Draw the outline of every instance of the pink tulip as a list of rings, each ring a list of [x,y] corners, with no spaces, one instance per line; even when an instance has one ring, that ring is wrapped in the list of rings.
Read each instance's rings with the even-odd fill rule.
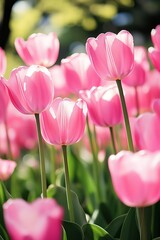
[[[104,126],[110,126],[110,127],[115,125],[121,123],[122,119],[122,112],[120,98],[118,92],[118,90],[115,84],[113,84],[109,86],[99,87],[94,87],[89,90],[84,91],[80,91],[80,95],[84,101],[86,101],[88,108],[89,115],[92,121],[95,125]]]
[[[79,90],[84,90],[89,89],[93,86],[98,86],[101,84],[101,80],[91,65],[89,58],[86,53],[76,53],[61,61],[61,64],[64,70],[65,77],[69,88],[72,93],[78,94]]]
[[[6,71],[7,63],[5,52],[0,46],[0,75],[4,75],[5,71]]]
[[[138,117],[136,122],[135,125],[135,138],[136,144],[139,149],[145,149],[151,151],[155,151],[160,149],[160,143],[159,139],[160,133],[160,123],[159,125],[160,120],[160,116],[156,113],[144,113]]]
[[[13,200],[9,199],[3,206],[4,212],[4,218],[7,230],[12,240],[24,240],[28,239],[33,240],[61,240],[61,224],[63,216],[63,211],[61,207],[57,204],[55,200],[51,199],[38,199],[31,203],[28,203],[21,199],[17,199]]]
[[[69,86],[67,84],[65,76],[63,69],[61,65],[54,65],[53,67],[49,69],[50,72],[54,82],[54,93],[55,97],[63,97],[61,96],[65,97],[69,95],[70,93]]]
[[[86,46],[86,50],[93,66],[95,69],[98,75],[104,80],[115,80],[122,79],[128,75],[131,71],[133,67],[134,60],[134,56],[133,51],[134,51],[133,38],[131,34],[128,31],[122,30],[117,35],[111,32],[108,32],[104,34],[102,32],[96,39],[94,38],[89,38],[87,41]]]
[[[16,166],[16,163],[14,161],[8,160],[4,160],[0,159],[0,180],[3,181],[7,180],[12,174],[13,173]]]
[[[152,62],[154,67],[159,71],[160,71],[160,61],[159,63],[160,55],[160,50],[152,47],[151,46],[148,50],[149,56],[151,60],[151,62]]]
[[[63,98],[56,98],[49,109],[45,111],[40,114],[41,130],[44,140],[50,144],[57,145],[67,145],[75,143],[79,141],[82,137],[84,133],[85,125],[87,110],[85,102],[84,102],[80,99],[79,99],[75,102],[67,98],[61,99]]]
[[[152,29],[151,34],[152,41],[155,48],[160,50],[160,25],[157,25],[155,29]]]
[[[146,79],[146,73],[148,72],[149,68],[149,63],[147,58],[147,54],[145,48],[140,46],[138,47],[134,47],[134,66],[132,70],[129,75],[122,79],[125,84],[129,86],[137,87],[143,85],[145,83]]]
[[[37,65],[41,65],[47,67],[51,67],[56,61],[58,57],[59,51],[59,41],[57,37],[56,33],[52,32],[47,35],[42,33],[33,34],[29,37],[27,41],[25,41],[21,38],[17,38],[15,41],[15,47],[19,55],[26,64],[30,66],[35,64]]]
[[[0,77],[0,122],[5,122],[7,113],[7,107],[9,102],[9,98],[8,94],[7,89],[3,82],[3,77]]]
[[[39,113],[45,110],[52,103],[53,99],[54,92],[53,81],[49,72],[46,67],[35,65],[30,66],[32,67],[20,67],[12,71],[10,78],[8,81],[3,81],[7,87],[10,98],[15,107],[21,112],[25,114],[32,114]]]
[[[111,155],[109,158],[109,168],[111,175],[113,186],[116,193],[120,200],[126,205],[133,207],[142,207],[152,205],[160,200],[160,152],[154,152],[154,153],[146,151],[142,151],[134,153],[127,151],[122,151],[115,155]]]

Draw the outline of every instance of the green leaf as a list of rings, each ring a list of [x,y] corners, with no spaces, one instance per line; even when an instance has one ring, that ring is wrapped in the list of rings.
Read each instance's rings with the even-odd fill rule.
[[[152,240],[160,240],[160,237],[157,237]]]
[[[50,198],[54,198],[59,204],[60,205],[64,208],[64,220],[66,221],[70,221],[68,209],[67,202],[66,193],[66,189],[63,187],[56,186],[52,185],[50,185],[47,191],[47,196]],[[84,211],[79,202],[79,200],[75,192],[71,191],[74,212],[75,222],[76,223],[81,226],[85,224],[86,223],[86,219]]]
[[[63,226],[65,230],[67,237],[68,240],[82,240],[84,239],[83,234],[83,232],[80,226],[75,223],[64,221],[63,222]]]
[[[153,223],[152,226],[153,238],[155,238],[159,236],[160,236],[160,229],[159,225],[160,221],[160,202],[157,203],[152,206],[152,213],[153,217],[152,215],[153,220],[152,218]]]
[[[126,217],[126,214],[122,215],[117,217],[118,218],[113,219],[111,223],[107,226],[106,231],[107,231],[114,237],[115,237],[119,238],[120,236],[121,229],[124,221]]]
[[[62,240],[67,240],[67,237],[66,232],[63,226],[62,227]]]
[[[130,208],[130,209],[127,214],[124,221],[121,232],[120,239],[121,240],[139,240],[139,234],[136,218],[136,209],[134,208]]]
[[[97,209],[94,211],[90,220],[90,223],[93,223],[98,225],[104,228],[106,227],[109,222],[110,222],[112,218],[111,219],[110,209],[105,203],[101,203],[99,206],[99,209]]]
[[[84,225],[82,229],[83,229],[84,235],[84,240],[113,240],[112,236],[109,233],[99,226],[94,224],[87,224],[85,225]]]
[[[1,239],[8,240],[9,240],[9,237],[5,229],[4,229],[2,225],[0,225],[0,235]]]

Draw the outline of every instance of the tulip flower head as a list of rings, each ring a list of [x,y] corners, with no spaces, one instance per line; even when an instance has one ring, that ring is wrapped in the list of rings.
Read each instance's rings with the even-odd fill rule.
[[[34,240],[61,240],[61,224],[63,216],[63,211],[61,207],[57,204],[55,200],[51,199],[38,199],[31,203],[28,203],[21,199],[16,199],[12,200],[10,199],[3,205],[4,213],[4,218],[6,227],[9,234],[12,240],[23,240],[27,239]]]
[[[25,114],[32,114],[39,113],[45,110],[51,104],[53,100],[54,92],[53,81],[49,71],[45,67],[36,65],[33,65],[29,67],[20,67],[12,71],[10,78],[8,81],[3,81],[7,87],[10,98],[14,106],[21,112]]]
[[[7,63],[5,52],[0,46],[0,75],[4,75],[5,71],[6,71]]]
[[[88,109],[89,115],[93,123],[96,125],[104,127],[105,126],[112,127],[117,124],[119,124],[122,120],[122,112],[120,98],[118,92],[118,90],[115,84],[110,85],[106,87],[107,86],[101,87],[94,87],[89,90],[85,91],[80,91],[80,95],[84,101],[86,101]]]
[[[101,84],[101,80],[99,76],[95,71],[91,64],[88,56],[84,53],[75,53],[65,59],[64,58],[61,62],[62,69],[63,68],[67,84],[70,89],[71,92],[77,94],[78,94],[80,90],[84,90],[89,89],[93,86],[98,86]]]
[[[6,160],[0,159],[0,180],[3,181],[7,180],[12,174],[13,173],[16,166],[16,162],[10,160]]]
[[[59,41],[57,37],[56,33],[52,32],[48,34],[49,35],[40,33],[35,34],[35,33],[30,36],[29,37],[27,41],[25,41],[21,38],[17,38],[15,41],[15,47],[19,55],[22,59],[28,66],[33,65],[41,65],[47,67],[51,67],[56,61],[58,57],[59,51]]]
[[[127,151],[122,151],[115,155],[111,155],[109,158],[109,168],[111,175],[113,186],[116,193],[121,201],[125,204],[132,207],[143,207],[151,205],[159,201],[160,199],[160,152],[154,152],[154,153],[146,151],[142,151],[134,153]]]
[[[79,99],[75,102],[67,98],[61,99],[63,98],[56,98],[53,102],[50,108],[40,114],[41,130],[44,140],[50,144],[57,145],[69,145],[78,142],[82,137],[84,133],[86,119],[87,109],[85,102],[84,102],[80,99]]]
[[[102,33],[96,38],[89,38],[87,41],[86,46],[86,50],[92,64],[95,70],[102,80],[120,80],[127,76],[131,71],[133,67],[134,61],[134,49],[133,38],[131,34],[127,31],[125,30],[121,30],[117,35],[111,32],[103,33]]]

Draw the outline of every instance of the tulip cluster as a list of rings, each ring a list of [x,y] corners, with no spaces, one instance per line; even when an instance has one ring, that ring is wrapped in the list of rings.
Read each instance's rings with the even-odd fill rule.
[[[4,76],[7,64],[4,50],[0,49],[0,175],[0,239],[23,240],[27,239],[34,240],[72,240],[77,235],[79,240],[106,239],[130,239],[130,233],[134,231],[132,239],[148,240],[160,238],[160,231],[156,224],[160,213],[160,128],[159,124],[160,120],[160,25],[151,31],[151,36],[154,47],[150,47],[148,51],[142,46],[134,46],[133,35],[124,29],[117,34],[110,32],[102,33],[96,37],[89,38],[86,43],[86,53],[75,53],[61,60],[60,65],[56,64],[59,53],[60,44],[56,33],[42,34],[32,34],[26,41],[20,37],[15,40],[15,47],[18,54],[24,62],[24,66],[13,69],[8,80]],[[35,162],[27,168],[26,158],[30,157]],[[151,70],[149,64],[148,55],[155,68]],[[39,151],[37,155],[37,147]]]

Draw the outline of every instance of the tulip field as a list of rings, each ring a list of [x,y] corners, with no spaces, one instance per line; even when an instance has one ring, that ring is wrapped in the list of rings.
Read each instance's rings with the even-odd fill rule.
[[[15,50],[24,64],[12,70],[7,80],[5,74],[7,67],[7,57],[5,51],[0,47],[0,209],[0,240],[160,240],[160,24],[151,30],[152,46],[147,49],[143,46],[135,46],[132,34],[126,30],[122,30],[118,33],[108,32],[99,34],[96,38],[91,37],[86,40],[86,52],[75,53],[61,60],[60,64],[57,63],[60,47],[60,42],[55,31],[48,34],[35,33],[24,39],[19,37],[15,38]]]

